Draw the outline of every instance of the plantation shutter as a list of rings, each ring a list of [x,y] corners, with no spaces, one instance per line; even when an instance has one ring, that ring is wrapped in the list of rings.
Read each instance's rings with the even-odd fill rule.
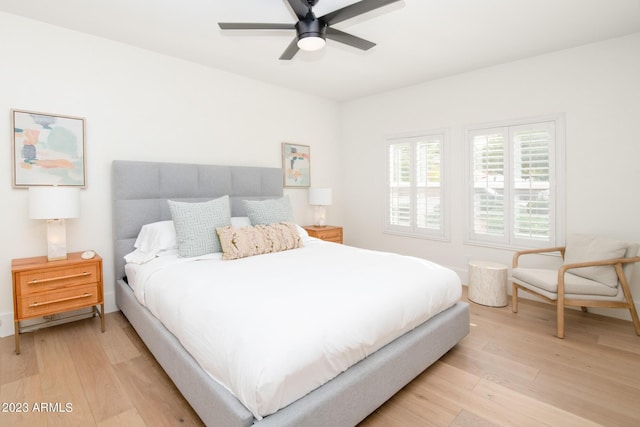
[[[469,217],[468,238],[469,242],[488,243],[519,247],[543,247],[558,243],[558,225],[557,186],[558,174],[556,161],[557,129],[559,119],[545,121],[535,121],[498,127],[472,129],[467,131],[469,147]]]
[[[506,224],[507,218],[505,202],[505,164],[507,159],[505,150],[507,135],[503,129],[488,129],[475,132],[472,136],[472,173],[471,212],[471,227],[473,237],[488,241],[505,242],[506,238]]]
[[[409,228],[411,225],[411,205],[412,161],[411,144],[408,142],[389,144],[388,163],[389,178],[388,191],[388,224],[393,228]]]
[[[551,163],[553,159],[554,136],[555,132],[553,123],[535,123],[537,124],[513,127],[510,131],[514,154],[512,183],[513,187],[512,197],[513,211],[513,238],[516,242],[521,239],[548,242],[552,242],[554,237],[553,226]]]
[[[442,203],[441,169],[442,147],[441,139],[428,139],[416,141],[416,156],[417,160],[416,165],[417,184],[416,193],[416,225],[418,229],[429,230],[441,230],[443,225],[442,216],[440,213],[440,207]]]
[[[387,157],[387,201],[385,223],[385,232],[418,236],[423,237],[446,238],[445,216],[443,211],[444,199],[443,171],[444,145],[444,134],[439,134],[393,139],[388,140]]]

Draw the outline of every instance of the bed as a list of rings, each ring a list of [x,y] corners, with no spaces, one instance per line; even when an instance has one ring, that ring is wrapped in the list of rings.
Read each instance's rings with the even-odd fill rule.
[[[468,305],[458,301],[417,326],[410,324],[407,332],[372,352],[333,378],[274,412],[261,416],[240,401],[221,382],[214,380],[176,337],[149,309],[140,303],[139,297],[124,279],[125,265],[124,256],[134,251],[134,243],[143,225],[171,219],[167,200],[190,202],[202,202],[228,195],[233,217],[246,216],[243,200],[264,200],[282,198],[282,170],[278,168],[240,167],[125,161],[114,161],[112,167],[112,182],[114,233],[114,255],[116,286],[116,303],[177,387],[206,424],[212,426],[352,426],[359,422],[449,350],[469,332]],[[310,241],[299,253],[310,252],[323,244],[336,245],[331,243]],[[263,260],[276,260],[280,253],[254,257]]]

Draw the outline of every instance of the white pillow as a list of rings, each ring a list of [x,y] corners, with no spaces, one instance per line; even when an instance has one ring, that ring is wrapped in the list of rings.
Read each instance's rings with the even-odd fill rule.
[[[144,253],[150,255],[154,255],[161,251],[165,250],[176,249],[177,247],[176,233],[173,221],[169,220],[147,224],[142,227],[134,244],[135,248]]]
[[[156,254],[151,254],[143,252],[136,248],[134,251],[124,256],[125,263],[136,264],[143,264],[156,258]]]
[[[301,239],[303,240],[307,240],[309,237],[309,235],[307,231],[302,227],[296,224],[296,228]]]
[[[251,222],[249,218],[250,217],[244,216],[246,217],[231,217],[231,226],[235,227],[236,228],[240,228],[244,227],[251,226]]]

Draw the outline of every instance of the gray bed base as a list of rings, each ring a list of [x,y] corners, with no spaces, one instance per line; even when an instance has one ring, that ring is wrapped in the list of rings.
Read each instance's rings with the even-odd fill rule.
[[[467,303],[460,302],[384,347],[317,389],[277,412],[259,421],[227,390],[206,374],[172,334],[146,308],[139,304],[128,285],[121,279],[124,274],[123,256],[132,250],[136,235],[143,224],[170,218],[165,199],[200,201],[229,194],[232,201],[232,216],[244,216],[241,200],[280,197],[282,193],[282,173],[280,169],[198,165],[144,162],[114,161],[112,167],[115,269],[116,273],[116,303],[162,367],[202,420],[209,426],[233,427],[238,426],[282,427],[315,426],[352,426],[358,423],[448,351],[469,332],[469,312]]]

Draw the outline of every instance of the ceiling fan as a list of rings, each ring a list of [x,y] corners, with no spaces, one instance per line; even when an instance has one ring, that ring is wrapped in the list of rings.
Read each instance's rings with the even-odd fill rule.
[[[331,27],[332,25],[398,1],[400,0],[363,0],[326,14],[320,17],[316,17],[312,9],[319,0],[286,0],[298,18],[298,22],[294,24],[284,23],[219,23],[219,27],[224,30],[296,30],[297,35],[281,55],[279,60],[291,60],[300,49],[308,51],[318,50],[324,47],[326,38],[363,50],[371,49],[376,44],[369,41],[341,31]]]

